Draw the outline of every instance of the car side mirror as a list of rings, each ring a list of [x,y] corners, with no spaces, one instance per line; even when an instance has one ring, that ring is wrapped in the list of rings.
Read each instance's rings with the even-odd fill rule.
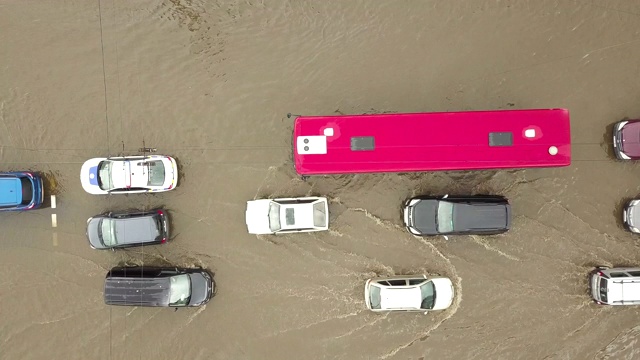
[[[443,235],[443,236],[445,240],[449,240],[449,237],[447,235]]]
[[[448,198],[448,194],[447,194],[443,196],[442,199]]]
[[[430,312],[426,311],[422,314],[426,315]]]
[[[178,309],[180,308],[176,307],[174,308],[174,312],[178,311]]]

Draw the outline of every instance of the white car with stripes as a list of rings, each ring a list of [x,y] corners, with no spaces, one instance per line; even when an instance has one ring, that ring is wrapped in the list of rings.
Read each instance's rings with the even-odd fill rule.
[[[172,190],[177,186],[178,178],[178,170],[176,161],[172,157],[161,155],[148,155],[144,156],[134,156],[99,158],[93,158],[88,160],[83,164],[80,177],[83,189],[90,194],[120,194],[162,192]]]

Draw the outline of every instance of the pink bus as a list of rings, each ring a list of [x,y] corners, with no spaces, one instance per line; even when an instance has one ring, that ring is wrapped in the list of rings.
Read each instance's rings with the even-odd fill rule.
[[[512,110],[362,115],[330,116],[299,116],[295,118],[293,136],[295,170],[302,176],[332,174],[388,172],[411,172],[457,170],[479,170],[569,166],[571,161],[571,148],[569,111],[565,109],[537,109],[533,110]]]

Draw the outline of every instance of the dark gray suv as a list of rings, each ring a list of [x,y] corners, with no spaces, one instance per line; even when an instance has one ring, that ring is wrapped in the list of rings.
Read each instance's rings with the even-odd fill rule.
[[[131,306],[166,307],[191,307],[204,305],[215,295],[216,287],[211,274],[204,269],[196,268],[164,268],[156,267],[137,266],[133,267],[113,267],[106,276],[104,291],[104,300],[106,305]]]
[[[92,248],[97,249],[111,249],[147,245],[160,244],[165,243],[169,237],[169,227],[167,213],[165,210],[160,209],[158,210],[125,212],[120,213],[110,212],[105,214],[97,215],[87,220],[87,237]]]
[[[415,235],[442,235],[469,234],[486,235],[503,233],[509,230],[511,222],[511,209],[507,199],[501,196],[487,195],[453,196],[421,196],[410,199],[405,203],[404,214],[404,222],[408,231]]]

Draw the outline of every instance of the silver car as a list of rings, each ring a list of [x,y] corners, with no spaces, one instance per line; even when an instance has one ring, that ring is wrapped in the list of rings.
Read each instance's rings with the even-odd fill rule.
[[[166,210],[161,210],[140,211],[117,213],[111,212],[92,217],[87,220],[87,230],[86,234],[91,247],[95,249],[111,249],[146,245],[161,244],[165,243],[169,237],[169,226]]]
[[[365,284],[365,302],[368,309],[375,312],[392,311],[418,311],[426,313],[433,310],[443,310],[448,308],[452,304],[454,296],[454,286],[449,278],[439,276],[415,275],[398,276],[375,278],[367,280]]]
[[[619,268],[597,267],[589,274],[589,285],[592,298],[598,305],[640,305],[640,268]]]

